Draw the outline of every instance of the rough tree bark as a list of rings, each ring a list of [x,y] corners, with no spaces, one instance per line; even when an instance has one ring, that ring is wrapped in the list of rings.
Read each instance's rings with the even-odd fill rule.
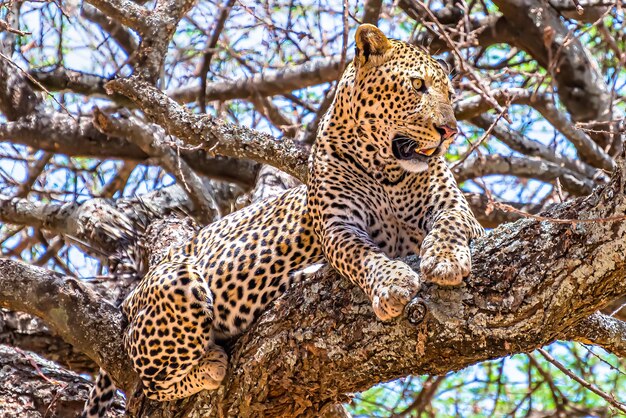
[[[0,387],[0,415],[4,418],[51,418],[75,416],[77,411],[81,408],[92,384],[78,375],[63,369],[56,364],[31,353],[5,345],[0,345],[0,379],[3,383]],[[115,418],[124,416],[124,409],[122,404],[115,402],[109,413],[109,418]]]

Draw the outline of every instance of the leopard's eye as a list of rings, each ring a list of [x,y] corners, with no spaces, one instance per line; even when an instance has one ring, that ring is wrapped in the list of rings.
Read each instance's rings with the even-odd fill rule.
[[[454,92],[453,91],[449,91],[448,96],[450,102],[452,102],[454,96]]]
[[[419,78],[412,78],[411,81],[412,87],[417,91],[422,93],[426,91],[426,86],[423,80]]]

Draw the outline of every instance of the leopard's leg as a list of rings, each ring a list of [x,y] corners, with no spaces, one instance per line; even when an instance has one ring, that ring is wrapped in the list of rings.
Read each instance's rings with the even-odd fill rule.
[[[463,277],[468,276],[471,270],[471,256],[469,246],[470,240],[484,234],[484,230],[474,216],[463,194],[458,187],[454,178],[444,159],[438,158],[432,160],[429,169],[432,184],[439,185],[431,189],[430,201],[426,210],[427,215],[425,219],[427,234],[421,245],[420,252],[421,259],[420,268],[423,279],[440,285],[453,286],[461,284]]]
[[[322,234],[322,243],[325,254],[331,264],[343,275],[362,288],[371,299],[374,312],[382,320],[387,320],[398,316],[402,313],[405,306],[420,289],[420,276],[406,264],[400,261],[390,259],[371,239],[368,234],[355,225],[334,220],[332,225],[326,224]]]
[[[460,209],[449,209],[439,212],[435,218],[431,229],[423,241],[420,252],[421,257],[420,268],[424,280],[445,286],[456,286],[462,283],[462,279],[470,274],[471,268],[471,255],[469,245],[470,240],[483,234],[482,228],[468,210]]]
[[[202,390],[212,390],[218,388],[225,376],[228,363],[228,358],[223,348],[217,345],[213,345],[207,349],[204,357],[183,376],[181,380],[172,378],[161,380],[144,381],[144,393],[148,398],[160,401],[168,401],[190,396]]]
[[[207,282],[195,267],[186,263],[169,261],[161,264],[145,278],[140,285],[123,304],[123,309],[130,321],[124,337],[125,346],[144,385],[144,392],[149,398],[161,400],[171,400],[185,397],[204,389],[215,389],[220,383],[224,376],[227,364],[227,357],[223,350],[214,343],[213,328],[213,299]]]

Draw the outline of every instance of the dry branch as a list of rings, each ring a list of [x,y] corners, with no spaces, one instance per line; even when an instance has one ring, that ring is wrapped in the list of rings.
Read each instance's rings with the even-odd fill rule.
[[[596,167],[611,171],[615,168],[615,161],[583,131],[575,128],[573,122],[557,109],[552,98],[548,95],[521,88],[510,88],[493,90],[493,96],[501,105],[508,104],[517,104],[530,106],[536,110],[575,146],[582,161]],[[468,120],[478,116],[493,108],[480,94],[459,101],[454,104],[455,116],[460,120]]]
[[[300,65],[279,70],[265,71],[245,79],[208,83],[206,87],[206,101],[217,100],[223,101],[234,99],[246,99],[257,95],[270,96],[289,93],[295,90],[337,80],[343,70],[340,66],[341,58],[338,56],[315,61],[310,61]],[[179,103],[186,103],[196,101],[200,94],[198,86],[177,89],[168,94]]]
[[[0,345],[0,380],[2,384],[0,388],[0,415],[4,418],[36,418],[76,416],[84,402],[90,389],[90,383],[77,374],[64,370],[57,365],[34,354],[4,345]],[[118,403],[114,403],[113,408],[109,413],[108,418],[120,418],[124,415],[123,407]]]
[[[138,118],[130,114],[117,117],[105,113],[96,108],[94,112],[94,123],[103,133],[118,137],[128,138],[137,144],[147,154],[159,161],[163,167],[171,173],[176,179],[178,184],[185,189],[193,202],[195,210],[199,218],[205,223],[209,223],[217,218],[221,217],[220,208],[217,202],[216,191],[210,182],[203,182],[202,178],[194,171],[188,165],[180,156],[180,150],[175,143],[165,141],[165,136],[160,128],[156,125],[145,123]]]
[[[508,23],[509,29],[515,35],[510,43],[523,49],[533,56],[542,67],[546,68],[554,79],[559,93],[559,98],[571,115],[574,121],[607,121],[614,118],[620,112],[612,107],[611,93],[600,72],[597,64],[578,38],[572,35],[561,19],[556,10],[538,0],[494,0]],[[610,145],[609,138],[596,137],[602,147]],[[617,139],[620,144],[623,139]]]
[[[124,51],[127,56],[131,56],[137,48],[138,46],[136,39],[124,26],[99,11],[94,7],[83,2],[81,9],[81,16],[99,26],[111,36]]]
[[[307,174],[308,147],[289,139],[278,140],[270,135],[253,130],[249,128],[228,123],[208,115],[193,114],[178,104],[164,93],[151,85],[136,78],[114,80],[108,83],[107,88],[112,92],[122,94],[130,98],[146,115],[149,119],[164,128],[168,134],[176,136],[189,146],[203,149],[208,153],[213,153],[237,158],[252,159],[258,162],[271,164],[304,182]]]
[[[539,142],[526,138],[525,136],[499,121],[494,116],[487,114],[482,114],[468,120],[473,124],[486,131],[492,127],[492,134],[512,149],[525,155],[542,158],[547,161],[558,165],[562,165],[568,169],[578,174],[578,176],[587,180],[598,180],[604,178],[604,173],[589,165],[581,161],[562,155],[549,147]]]
[[[75,119],[63,114],[55,113],[53,114],[39,114],[23,117],[16,121],[0,124],[0,141],[10,141],[46,151],[63,154],[70,156],[80,156],[137,161],[144,161],[150,157],[129,138],[122,138],[105,135],[94,126],[92,117],[79,117]],[[203,150],[195,150],[181,149],[180,153],[183,159],[195,170],[212,178],[232,182],[246,188],[250,188],[253,184],[260,165],[249,160],[238,160],[222,157],[209,157]],[[159,137],[154,140],[164,140]],[[143,127],[152,131],[148,126]]]
[[[455,177],[459,183],[473,178],[492,175],[505,175],[528,179],[532,178],[547,182],[553,182],[558,178],[561,182],[564,189],[576,196],[589,194],[593,189],[594,183],[590,180],[584,178],[568,169],[541,159],[527,157],[505,156],[497,154],[481,155],[466,159],[460,166],[456,166],[453,171]]]

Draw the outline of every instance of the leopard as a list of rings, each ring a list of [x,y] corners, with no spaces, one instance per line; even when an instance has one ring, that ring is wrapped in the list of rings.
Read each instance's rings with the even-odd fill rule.
[[[141,380],[144,396],[157,401],[171,401],[219,387],[228,370],[228,355],[220,342],[236,337],[248,329],[274,299],[284,293],[308,266],[325,262],[361,289],[370,300],[373,311],[378,320],[388,321],[400,316],[408,302],[418,293],[424,281],[441,286],[460,286],[471,270],[470,241],[484,233],[446,163],[445,155],[458,130],[452,104],[454,92],[448,69],[421,47],[387,37],[375,25],[361,24],[355,32],[355,54],[337,84],[334,100],[320,123],[311,152],[307,185],[292,188],[279,195],[250,205],[203,228],[187,244],[173,250],[146,275],[120,306],[128,322],[122,341]],[[100,375],[83,412],[85,417],[102,417],[115,389],[111,378]],[[400,260],[412,254],[420,255],[419,273]]]

